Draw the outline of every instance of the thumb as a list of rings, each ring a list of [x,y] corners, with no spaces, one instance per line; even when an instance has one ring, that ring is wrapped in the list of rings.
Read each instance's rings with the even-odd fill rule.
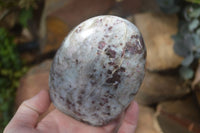
[[[16,126],[31,127],[35,127],[38,121],[39,116],[47,110],[50,104],[50,100],[48,90],[42,90],[36,95],[32,98],[25,101],[21,104],[16,113],[8,125],[9,126]]]

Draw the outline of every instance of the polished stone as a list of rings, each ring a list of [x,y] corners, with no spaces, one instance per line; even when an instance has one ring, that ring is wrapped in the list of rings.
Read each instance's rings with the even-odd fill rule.
[[[76,119],[92,125],[99,126],[104,125],[116,118],[123,112],[133,99],[141,84],[144,76],[145,68],[145,58],[146,54],[145,47],[142,36],[136,26],[124,19],[114,16],[105,15],[107,16],[100,16],[89,19],[85,21],[76,27],[70,33],[65,39],[59,50],[58,50],[51,67],[49,83],[50,87],[50,96],[53,103],[59,110]]]

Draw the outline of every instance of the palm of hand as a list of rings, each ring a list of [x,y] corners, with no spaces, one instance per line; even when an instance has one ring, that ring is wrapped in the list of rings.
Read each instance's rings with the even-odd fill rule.
[[[123,133],[133,133],[136,127],[138,116],[138,106],[136,102],[132,102],[131,104],[123,116],[123,119],[121,116],[121,124],[119,124],[119,120],[114,121],[105,126],[101,127],[96,127],[85,124],[78,121],[64,114],[56,109],[51,112],[40,121],[38,123],[38,120],[39,116],[45,112],[48,108],[50,104],[50,102],[49,95],[47,90],[42,90],[39,94],[32,98],[22,103],[15,115],[8,125],[4,131],[4,133],[48,133],[101,133],[110,133],[114,132]]]

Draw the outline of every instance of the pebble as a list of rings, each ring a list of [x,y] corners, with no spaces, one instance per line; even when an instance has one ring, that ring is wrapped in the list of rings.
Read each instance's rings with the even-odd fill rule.
[[[135,25],[125,19],[115,16],[106,15],[104,16],[99,16],[91,18],[83,22],[73,29],[65,39],[56,54],[53,61],[50,72],[49,84],[50,88],[50,96],[53,103],[60,111],[80,121],[96,126],[102,126],[117,118],[127,107],[133,99],[141,84],[144,77],[145,69],[145,62],[146,54],[145,45],[141,34]]]

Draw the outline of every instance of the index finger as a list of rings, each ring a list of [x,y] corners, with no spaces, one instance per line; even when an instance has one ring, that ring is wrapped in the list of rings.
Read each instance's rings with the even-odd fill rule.
[[[8,127],[18,126],[33,127],[37,124],[39,116],[47,110],[50,104],[50,100],[48,90],[42,90],[42,91],[32,98],[25,101],[21,104],[16,113],[12,119],[7,126]]]
[[[137,125],[139,110],[138,104],[134,101],[130,104],[130,105],[125,113],[124,119],[122,121],[121,127],[119,128],[118,133],[134,133],[135,129],[136,129]]]

